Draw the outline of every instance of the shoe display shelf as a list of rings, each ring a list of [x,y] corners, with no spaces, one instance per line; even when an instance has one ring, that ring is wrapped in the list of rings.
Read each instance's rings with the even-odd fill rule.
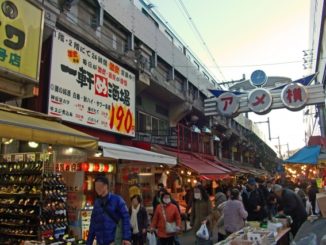
[[[50,173],[44,173],[44,160],[26,161],[25,154],[19,154],[25,156],[17,161],[8,161],[8,155],[6,159],[0,156],[0,244],[19,244],[23,241],[28,240],[40,241],[47,236],[52,236],[64,234],[68,226],[66,206],[67,191],[61,175]],[[35,159],[39,158],[40,154],[36,154]],[[10,159],[17,159],[13,155]]]

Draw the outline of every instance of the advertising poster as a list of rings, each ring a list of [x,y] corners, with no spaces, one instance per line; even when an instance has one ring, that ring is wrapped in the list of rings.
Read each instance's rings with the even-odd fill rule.
[[[10,71],[14,73],[28,78],[34,81],[38,81],[39,71],[39,62],[41,47],[43,24],[43,10],[30,3],[29,1],[12,1],[0,0],[0,17],[1,21],[0,28],[0,66],[1,70]]]
[[[48,108],[48,114],[54,116],[58,117],[66,121],[75,123],[90,127],[128,136],[135,136],[135,75],[121,66],[115,63],[106,57],[90,48],[78,40],[59,30],[55,30],[53,37],[53,43],[50,82]]]

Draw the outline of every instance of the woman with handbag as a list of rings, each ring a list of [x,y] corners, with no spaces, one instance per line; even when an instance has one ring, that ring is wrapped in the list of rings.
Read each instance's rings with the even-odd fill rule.
[[[140,195],[134,195],[131,199],[132,206],[129,208],[130,220],[132,231],[132,244],[135,245],[144,245],[146,240],[147,229],[148,225],[148,217],[146,209],[141,205],[141,199]]]
[[[213,225],[209,222],[209,218],[212,213],[212,207],[211,202],[207,193],[203,186],[199,183],[194,189],[194,198],[192,207],[191,212],[190,220],[190,224],[192,228],[195,235],[200,228],[202,224],[206,224],[207,221],[207,226],[210,236],[212,233],[212,229],[211,225]],[[199,237],[196,234],[196,243],[197,245],[204,244],[210,244],[210,237],[208,241]]]
[[[151,224],[151,231],[154,231],[154,229],[157,229],[157,234],[159,241],[160,245],[174,245],[174,237],[181,229],[181,217],[179,212],[176,206],[171,203],[171,194],[166,191],[164,191],[161,196],[161,204],[156,207],[153,218]]]

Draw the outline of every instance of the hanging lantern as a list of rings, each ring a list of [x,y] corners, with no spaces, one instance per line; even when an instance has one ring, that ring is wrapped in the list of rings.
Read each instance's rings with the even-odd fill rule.
[[[94,163],[94,166],[93,171],[95,172],[99,172],[99,163]]]
[[[87,163],[82,163],[81,166],[82,171],[87,172],[89,168],[89,164]]]
[[[94,170],[94,163],[89,163],[89,167],[88,172],[93,172]]]
[[[110,172],[108,171],[109,169],[109,164],[104,164],[103,172]]]
[[[97,171],[102,172],[104,171],[104,168],[105,164],[101,163],[99,163],[99,170]]]

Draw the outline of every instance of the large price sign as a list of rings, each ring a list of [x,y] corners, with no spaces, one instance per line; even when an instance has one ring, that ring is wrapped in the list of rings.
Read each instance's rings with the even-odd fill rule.
[[[67,34],[61,31],[55,30],[53,37],[53,45],[48,108],[48,114],[61,118],[67,121],[84,125],[116,133],[132,136],[135,136],[135,75],[99,53],[91,49],[81,42],[71,37]]]

